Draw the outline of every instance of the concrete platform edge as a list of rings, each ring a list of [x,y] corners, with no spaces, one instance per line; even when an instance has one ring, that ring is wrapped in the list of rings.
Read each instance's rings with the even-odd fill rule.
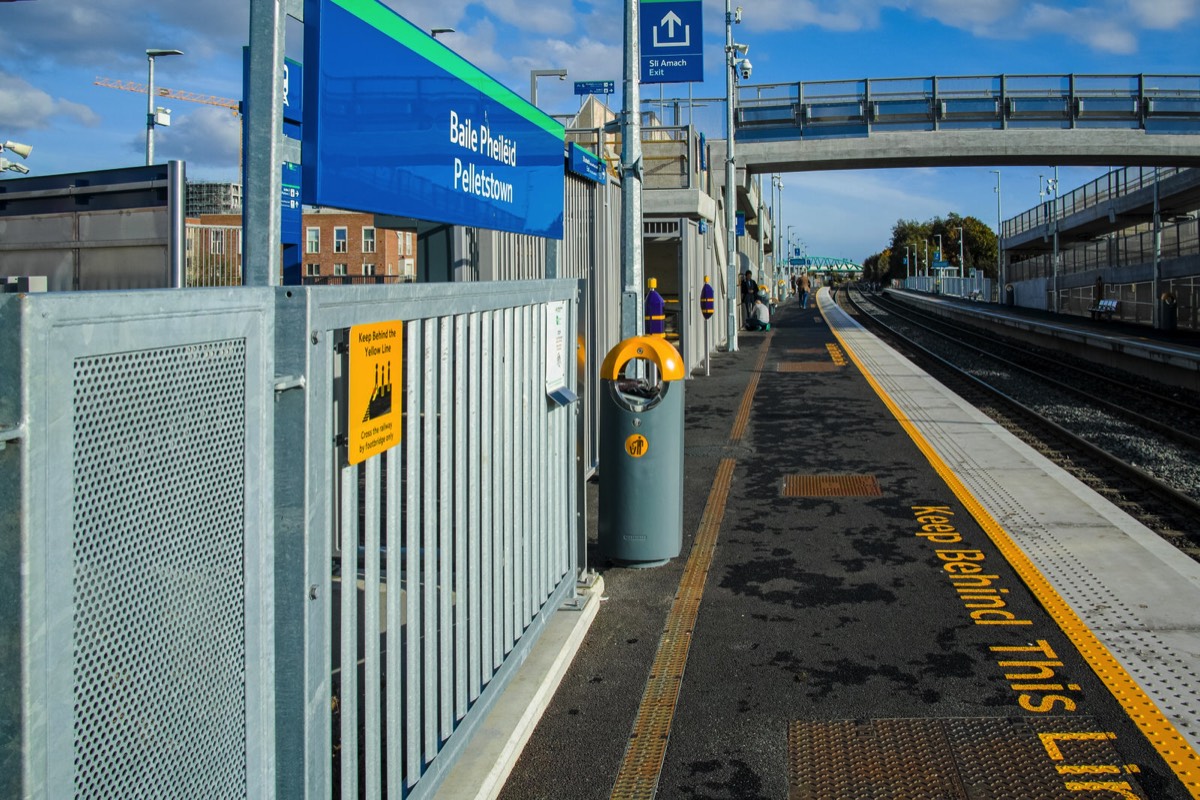
[[[439,800],[492,800],[497,797],[580,647],[598,611],[604,590],[604,578],[598,576],[590,587],[580,589],[576,604],[565,605],[556,612],[516,675],[475,733],[461,759],[451,769],[435,796]]]

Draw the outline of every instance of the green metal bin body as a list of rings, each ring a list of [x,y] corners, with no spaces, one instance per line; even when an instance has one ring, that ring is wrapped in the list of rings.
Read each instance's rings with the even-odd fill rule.
[[[680,555],[682,544],[684,407],[685,383],[677,352],[665,340],[654,337],[633,337],[614,348],[601,371],[599,523],[598,542],[601,555],[616,563],[633,566],[658,566]],[[620,372],[633,359],[645,360],[654,365],[649,380],[620,377]]]

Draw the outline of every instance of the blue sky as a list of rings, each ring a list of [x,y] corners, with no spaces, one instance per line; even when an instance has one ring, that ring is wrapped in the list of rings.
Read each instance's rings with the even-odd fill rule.
[[[1196,45],[1200,0],[1101,0],[1094,2],[999,0],[734,0],[745,8],[734,39],[750,45],[754,83],[929,75],[1200,73]],[[146,95],[94,86],[95,77],[146,82],[146,48],[177,48],[186,54],[156,61],[157,86],[234,99],[241,94],[241,52],[248,39],[248,0],[89,0],[25,0],[0,3],[0,137],[34,145],[26,164],[33,175],[110,168],[144,163]],[[528,95],[530,69],[567,68],[569,79],[539,81],[539,106],[556,115],[579,108],[571,86],[578,80],[621,80],[623,4],[574,0],[439,0],[386,0],[386,4],[424,28],[455,28],[439,40],[523,95]],[[996,225],[995,175],[981,167],[786,174],[781,217],[811,253],[861,259],[883,247],[897,218],[924,219],[957,211]],[[240,135],[236,119],[226,108],[169,100],[173,124],[156,132],[156,160],[185,159],[191,179],[236,180]],[[691,86],[693,98],[723,98],[724,0],[704,0],[705,82]],[[1008,217],[1038,203],[1038,174],[1052,175],[1052,166],[1002,169],[1003,215]],[[723,112],[715,105],[697,111],[696,120],[711,139],[723,136]],[[1066,191],[1102,173],[1103,169],[1062,168],[1059,186]],[[664,93],[687,97],[687,84],[667,84]],[[643,99],[657,99],[659,86],[643,86]]]

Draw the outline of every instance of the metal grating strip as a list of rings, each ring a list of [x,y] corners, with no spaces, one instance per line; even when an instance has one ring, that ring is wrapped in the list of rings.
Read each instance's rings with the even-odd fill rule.
[[[760,353],[749,382],[743,396],[730,438],[730,443],[736,443],[742,438],[748,424],[753,400],[757,387],[760,375],[763,369],[772,339],[775,331],[770,331],[766,335],[760,349]]]
[[[875,475],[844,475],[828,474],[798,475],[785,475],[781,497],[832,497],[881,496],[882,493]]]
[[[844,364],[840,364],[828,362],[781,362],[777,364],[777,372],[782,373],[816,373],[835,372],[841,369]]]
[[[1089,717],[1042,717],[793,721],[788,730],[788,800],[867,800],[899,798],[910,800],[984,800],[1025,797],[1041,800],[1078,800],[1106,798],[1146,798],[1135,777],[1138,766],[1125,763],[1111,743],[1115,736]]]
[[[692,631],[697,617],[707,574],[715,549],[735,464],[733,459],[723,459],[719,466],[676,596],[668,616],[625,755],[611,794],[614,800],[629,798],[654,798],[668,741],[675,707],[686,664]]]

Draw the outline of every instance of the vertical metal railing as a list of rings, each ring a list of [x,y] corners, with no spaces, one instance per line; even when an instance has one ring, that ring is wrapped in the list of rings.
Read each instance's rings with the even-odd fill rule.
[[[577,319],[576,280],[459,284],[452,293],[438,286],[355,287],[342,290],[300,290],[309,306],[306,327],[325,354],[315,359],[306,380],[311,414],[339,432],[345,420],[337,395],[348,357],[339,344],[352,326],[396,319],[403,324],[404,345],[402,442],[395,448],[351,466],[330,437],[314,437],[309,486],[336,486],[336,497],[310,499],[307,549],[313,570],[319,570],[323,552],[333,561],[323,622],[310,627],[303,651],[311,678],[302,757],[313,762],[296,794],[311,797],[427,797],[436,789],[471,733],[509,680],[555,607],[574,594],[578,552],[576,433],[581,411],[577,402],[561,406],[547,397],[548,324],[552,305],[566,302],[572,343]],[[574,349],[561,353],[570,389],[574,389]],[[323,752],[322,731],[332,724],[331,747]],[[321,527],[321,502],[329,503],[329,527]],[[280,659],[300,656],[295,643]],[[287,725],[282,737],[297,735]]]

